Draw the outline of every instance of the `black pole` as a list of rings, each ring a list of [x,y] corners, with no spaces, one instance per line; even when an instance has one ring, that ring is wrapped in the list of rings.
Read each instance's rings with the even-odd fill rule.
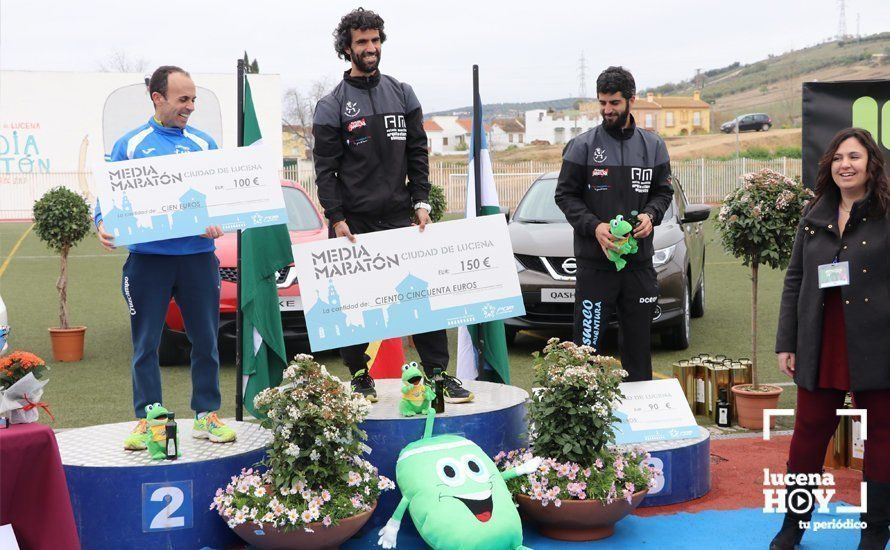
[[[478,65],[473,65],[473,109],[472,152],[474,161],[475,205],[475,214],[477,217],[481,215],[481,160],[482,120],[482,109],[479,91],[479,72]]]
[[[242,268],[241,243],[242,231],[238,229],[236,235],[236,255],[237,259],[236,270],[236,348],[235,352],[236,376],[236,421],[243,421],[243,400],[244,396],[243,377],[242,341],[243,321],[241,308],[242,298],[241,272]],[[245,64],[244,59],[239,59],[237,63],[237,146],[241,148],[244,144],[244,96]]]
[[[479,88],[479,68],[474,63],[473,68],[473,108],[472,131],[472,145],[474,180],[475,212],[476,218],[482,214],[481,171],[482,115],[482,109]],[[476,377],[480,380],[490,381],[490,373],[484,367],[484,355],[485,343],[481,329],[481,325],[477,325],[475,353],[479,370]]]

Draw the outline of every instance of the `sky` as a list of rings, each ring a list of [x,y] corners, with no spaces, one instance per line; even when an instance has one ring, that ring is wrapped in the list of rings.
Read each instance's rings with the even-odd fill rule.
[[[308,90],[312,83],[323,79],[336,83],[348,65],[335,56],[332,33],[342,15],[361,4],[384,17],[387,40],[382,50],[381,71],[413,86],[426,112],[462,107],[472,102],[472,64],[480,65],[480,92],[485,103],[535,101],[579,96],[580,54],[585,53],[588,95],[594,94],[596,75],[609,65],[622,65],[633,71],[638,89],[691,78],[696,68],[713,69],[738,61],[746,63],[819,43],[838,34],[839,0],[746,0],[742,1],[640,0],[634,2],[555,0],[536,2],[464,0],[430,1],[379,0],[371,2],[254,0],[250,2],[192,0],[185,2],[2,0],[0,7],[0,70],[95,71],[117,50],[132,59],[145,59],[151,68],[163,64],[176,64],[193,73],[233,72],[244,50],[260,63],[261,72],[281,74],[282,86]],[[887,0],[846,0],[846,32],[856,34],[858,17],[861,35],[890,31],[890,7]]]

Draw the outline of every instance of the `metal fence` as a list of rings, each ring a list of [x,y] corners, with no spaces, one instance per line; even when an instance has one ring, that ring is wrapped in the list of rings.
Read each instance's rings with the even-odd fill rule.
[[[690,203],[719,203],[727,194],[738,186],[741,175],[768,167],[790,177],[801,176],[801,160],[788,158],[761,160],[743,158],[738,160],[710,160],[704,159],[672,161],[672,171],[679,179]],[[0,174],[0,220],[31,219],[33,203],[49,189],[61,185],[90,196],[91,173],[71,172],[67,173]],[[493,163],[492,168],[501,206],[514,209],[531,184],[542,174],[559,170],[560,162],[530,162],[516,163]],[[467,164],[460,162],[433,162],[430,166],[431,183],[444,189],[449,212],[463,212],[466,202]],[[314,168],[311,162],[302,162],[298,165],[280,170],[281,178],[300,182],[318,207]]]

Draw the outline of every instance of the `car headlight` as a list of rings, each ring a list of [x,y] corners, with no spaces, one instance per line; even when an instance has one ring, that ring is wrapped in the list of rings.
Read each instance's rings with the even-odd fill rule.
[[[653,256],[653,266],[658,267],[663,265],[669,262],[672,258],[678,245],[677,244],[664,248],[656,250]]]
[[[523,264],[519,262],[519,260],[514,257],[515,264],[517,272],[518,273],[523,271],[527,269],[526,268]]]

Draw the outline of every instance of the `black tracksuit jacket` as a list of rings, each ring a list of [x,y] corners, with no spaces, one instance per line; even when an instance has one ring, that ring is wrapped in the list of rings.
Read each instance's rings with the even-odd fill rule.
[[[372,77],[351,77],[348,70],[333,91],[318,102],[313,120],[314,156],[319,200],[331,225],[342,220],[356,219],[372,223],[407,218],[413,216],[413,203],[428,201],[430,185],[427,143],[421,106],[411,87],[379,72]]]
[[[653,226],[660,223],[673,195],[669,157],[663,140],[655,133],[636,127],[631,116],[631,127],[608,131],[601,125],[579,135],[568,143],[563,154],[563,160],[555,194],[555,200],[574,229],[574,251],[577,261],[595,269],[614,270],[614,266],[604,254],[595,236],[595,228],[601,223],[607,223],[619,213],[628,219],[632,211],[651,214]],[[625,270],[651,268],[654,251],[652,234],[644,239],[639,239],[639,252],[625,257],[627,263]]]

